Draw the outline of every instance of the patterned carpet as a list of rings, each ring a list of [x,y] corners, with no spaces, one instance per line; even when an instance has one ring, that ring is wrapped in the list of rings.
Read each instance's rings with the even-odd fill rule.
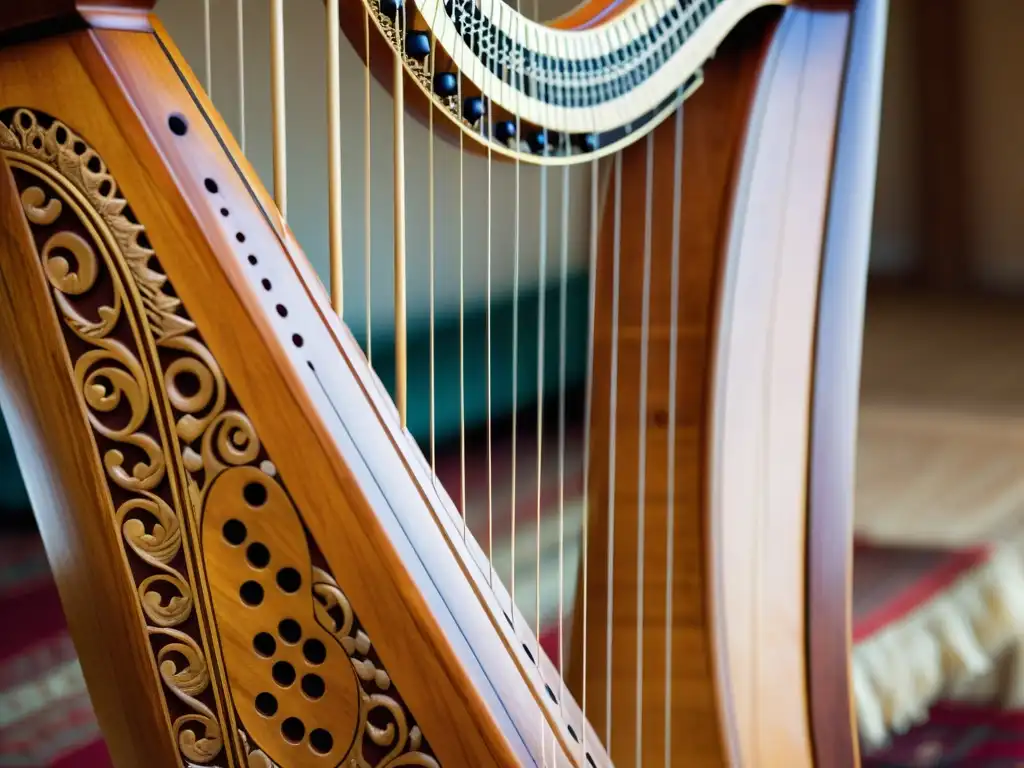
[[[0,538],[0,670],[0,766],[7,768],[106,768],[111,762],[96,721],[75,652],[67,630],[59,599],[40,540],[36,534],[16,534]]]
[[[864,768],[1007,768],[1020,768],[1024,763],[1024,712],[1003,712],[984,708],[946,704],[932,708],[928,722],[899,737],[881,754],[864,756]]]

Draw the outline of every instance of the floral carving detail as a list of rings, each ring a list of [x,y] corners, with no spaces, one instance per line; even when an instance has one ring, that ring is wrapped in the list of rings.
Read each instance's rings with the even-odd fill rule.
[[[242,744],[243,752],[246,758],[246,768],[279,768],[278,764],[273,761],[267,754],[250,742],[250,739],[244,730],[239,729],[239,738]]]
[[[168,278],[154,268],[154,253],[99,155],[63,123],[19,108],[6,123],[0,119],[0,149],[19,186],[21,206],[32,232],[59,317],[63,321],[72,374],[94,434],[114,504],[113,519],[137,594],[170,715],[169,728],[185,765],[207,766],[235,764],[224,751],[223,693],[212,683],[196,588],[184,541],[191,530],[170,484],[177,462],[163,432],[165,401],[175,395],[156,386],[162,361],[151,353],[151,344],[179,351],[177,369],[193,372],[213,358],[194,337],[195,325],[181,313],[180,300],[163,292]]]
[[[360,627],[350,603],[331,574],[314,566],[312,588],[314,599],[314,613],[318,623],[335,637],[346,652],[361,683],[359,723],[354,746],[345,764],[354,768],[386,768],[390,766],[422,766],[426,768],[441,768],[426,746],[420,728],[411,720],[405,707],[391,690],[392,684],[387,672],[372,658],[370,638]]]
[[[221,369],[176,295],[164,291],[168,282],[144,233],[99,155],[63,123],[20,108],[6,122],[0,113],[0,150],[17,177],[23,211],[33,231],[52,296],[69,340],[72,371],[97,441],[114,503],[113,517],[139,597],[158,675],[168,693],[169,727],[187,768],[240,765],[244,768],[279,768],[242,729],[232,741],[223,715],[231,695],[210,673],[211,647],[203,633],[212,625],[196,593],[205,587],[201,572],[194,573],[186,549],[198,558],[199,528],[204,499],[218,476],[231,467],[254,466],[285,488],[249,417],[239,407]],[[375,652],[346,596],[328,570],[314,567],[313,591],[316,619],[344,648],[361,684],[358,730],[344,764],[347,768],[440,767]],[[180,477],[185,497],[176,500],[169,484]]]

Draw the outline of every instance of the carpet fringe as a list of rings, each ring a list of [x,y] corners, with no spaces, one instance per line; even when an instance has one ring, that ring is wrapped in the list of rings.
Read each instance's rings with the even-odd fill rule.
[[[987,561],[962,575],[950,588],[904,617],[855,645],[851,671],[860,732],[866,747],[872,749],[884,746],[893,733],[902,733],[927,719],[929,709],[940,697],[956,698],[956,692],[991,671],[996,658],[1024,635],[1024,563],[1014,547],[997,548]]]

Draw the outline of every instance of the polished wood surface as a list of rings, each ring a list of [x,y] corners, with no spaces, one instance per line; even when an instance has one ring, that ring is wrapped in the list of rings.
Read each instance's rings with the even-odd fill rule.
[[[878,142],[888,6],[887,0],[860,0],[854,13],[847,70],[857,76],[846,78],[836,141],[830,207],[822,259],[814,369],[808,511],[807,553],[810,711],[816,764],[840,768],[859,765],[857,729],[849,667],[852,656],[852,590],[854,497],[861,352]]]
[[[814,760],[809,705],[806,547],[810,418],[820,268],[832,180],[836,133],[844,78],[859,78],[861,73],[846,69],[851,13],[832,4],[825,10],[794,8],[788,11],[772,54],[771,77],[762,82],[758,95],[759,132],[748,137],[737,197],[717,337],[711,450],[715,457],[709,484],[710,524],[708,533],[717,601],[718,674],[731,694],[731,723],[738,761],[746,764],[811,765]],[[849,590],[837,590],[828,599],[846,601]]]

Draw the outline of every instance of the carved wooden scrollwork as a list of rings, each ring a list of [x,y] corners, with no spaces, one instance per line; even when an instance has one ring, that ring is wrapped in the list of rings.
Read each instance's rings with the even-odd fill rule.
[[[72,376],[94,437],[110,492],[111,520],[124,552],[126,572],[137,592],[140,621],[152,647],[154,672],[164,691],[168,720],[183,765],[276,768],[310,765],[343,765],[355,768],[438,764],[374,651],[352,608],[305,527],[255,429],[163,273],[147,237],[99,155],[64,123],[27,109],[0,111],[0,152],[13,175],[63,332]],[[226,527],[242,504],[251,513],[247,531],[261,540],[235,544]],[[260,663],[254,638],[262,631],[279,646]],[[289,643],[287,619],[298,625],[304,642]],[[301,736],[285,704],[302,708]],[[255,567],[266,555],[262,577],[241,577]],[[257,485],[266,497],[246,497]],[[275,714],[264,696],[273,690]]]

